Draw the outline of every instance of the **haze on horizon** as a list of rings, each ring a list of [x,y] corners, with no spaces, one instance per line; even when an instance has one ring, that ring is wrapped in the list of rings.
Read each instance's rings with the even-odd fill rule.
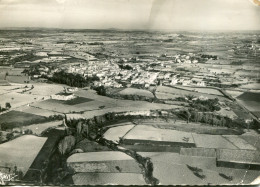
[[[74,29],[105,29],[109,28],[126,29],[130,29],[183,30],[260,30],[260,0],[46,0],[42,1],[38,0],[0,0],[0,28],[11,27],[40,27]]]

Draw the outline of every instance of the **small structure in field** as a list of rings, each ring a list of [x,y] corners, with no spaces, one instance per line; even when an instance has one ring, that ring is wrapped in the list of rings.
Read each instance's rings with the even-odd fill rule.
[[[59,100],[70,100],[75,98],[75,95],[72,93],[61,92],[61,93],[56,94],[52,96],[52,99]]]

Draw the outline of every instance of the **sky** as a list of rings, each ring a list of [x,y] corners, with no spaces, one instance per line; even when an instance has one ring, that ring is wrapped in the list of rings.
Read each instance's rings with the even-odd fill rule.
[[[260,0],[0,0],[0,28],[9,27],[43,27],[54,28],[77,29],[104,29],[115,28],[119,29],[166,30],[260,30]]]

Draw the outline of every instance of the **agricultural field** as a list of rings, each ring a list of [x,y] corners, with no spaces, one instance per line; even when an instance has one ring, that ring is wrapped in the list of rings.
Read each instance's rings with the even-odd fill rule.
[[[178,144],[178,143],[183,144],[194,144],[194,141],[191,133],[173,130],[165,129],[160,129],[145,125],[137,125],[125,135],[123,139],[123,143],[127,142],[129,141],[134,143],[141,142],[147,143],[147,142],[151,143],[156,142],[161,142],[161,144],[168,143],[174,145],[175,143]]]
[[[244,92],[237,90],[224,90],[233,97],[235,98],[239,96],[244,93]]]
[[[259,119],[260,115],[260,93],[250,92],[246,92],[241,95],[237,97],[239,103],[244,106],[250,111],[255,114]]]
[[[36,115],[28,113],[17,111],[16,111],[13,110],[6,113],[0,115],[0,119],[1,125],[2,130],[11,129],[18,127],[30,125],[34,123],[39,123],[44,122],[46,121],[46,117],[40,116],[41,115]]]
[[[21,170],[24,174],[26,173],[36,157],[44,144],[46,142],[47,138],[43,137],[39,137],[32,135],[25,135],[5,143],[1,144],[0,145],[0,165],[9,167],[13,169],[15,165],[16,167],[17,165],[18,171]]]
[[[98,110],[101,108],[109,108],[114,106],[109,103],[105,103],[100,101],[89,101],[89,99],[86,99],[87,103],[83,103],[70,105],[74,102],[71,102],[71,104],[67,104],[57,100],[48,99],[50,100],[47,100],[32,104],[31,106],[42,109],[49,110],[54,112],[65,113],[81,112],[88,111]]]
[[[153,98],[154,97],[152,93],[150,91],[141,89],[131,88],[127,88],[119,92],[120,95],[133,95],[142,96],[150,98]]]
[[[110,140],[115,142],[119,142],[120,138],[121,138],[136,125],[132,124],[129,124],[131,125],[124,124],[126,125],[109,128],[103,135],[105,139]]]
[[[63,122],[61,121],[54,121],[52,122],[43,123],[28,125],[29,126],[25,126],[18,128],[14,128],[13,130],[15,131],[16,130],[18,131],[23,130],[23,131],[28,129],[32,131],[32,133],[37,135],[41,135],[42,132],[47,129],[51,127],[56,127],[63,124]]]
[[[197,92],[202,93],[214,95],[223,96],[223,95],[219,90],[211,88],[197,87],[180,86],[179,86],[174,86],[177,88],[183,89],[185,90]]]
[[[174,100],[175,99],[181,96],[169,93],[156,92],[156,97],[159,99],[165,100],[172,99]]]
[[[144,182],[143,176],[142,174],[130,173],[78,173],[72,176],[73,184],[76,185],[107,185],[111,184],[122,185],[146,185],[145,180]]]
[[[30,81],[28,76],[20,75],[8,75],[6,78],[7,81],[11,83],[21,83],[19,84],[25,83],[25,81],[33,82],[31,81]]]
[[[0,95],[0,105],[3,107],[5,107],[5,103],[8,102],[10,103],[11,107],[11,109],[14,109],[18,107],[32,103],[38,101],[42,99],[42,97],[38,96],[32,96],[28,94],[26,94],[16,93],[14,90],[13,92],[7,93]]]
[[[58,100],[52,99],[49,101],[56,103],[54,102],[63,104],[68,105],[75,105],[85,103],[90,101],[94,101],[93,100],[88,98],[82,97],[76,97],[76,98],[69,100]]]
[[[256,178],[259,176],[259,171],[254,171],[239,169],[222,168],[216,167],[216,158],[203,157],[191,156],[184,156],[177,153],[157,152],[137,152],[143,156],[151,158],[154,165],[154,176],[160,180],[160,184],[164,185],[179,184],[203,185],[212,184],[237,184],[241,182],[244,184],[248,184],[252,182]],[[233,176],[231,181],[225,178],[220,175],[222,173],[228,176]]]
[[[41,116],[48,117],[54,115],[59,115],[62,113],[57,112],[44,109],[37,108],[32,106],[22,106],[17,108],[16,107],[15,111],[18,111],[26,113],[33,114]]]
[[[45,97],[50,96],[56,94],[64,90],[64,86],[63,85],[55,84],[36,83],[33,84],[34,87],[31,91],[30,89],[31,95],[43,96],[47,96]]]
[[[251,84],[242,85],[238,88],[244,89],[251,90],[258,90],[259,92],[260,88],[260,83],[249,83]]]
[[[165,129],[176,130],[181,131],[194,133],[201,134],[220,135],[239,135],[244,133],[243,131],[239,130],[232,129],[225,127],[221,127],[209,126],[204,124],[192,122],[188,122],[190,123],[188,125],[186,121],[178,120],[166,120],[168,121],[157,119],[141,119],[143,120],[138,120],[134,122],[140,125],[144,125],[151,126],[155,128]]]
[[[217,148],[234,149],[240,149],[221,135],[215,135],[197,134],[193,133],[192,135],[194,139],[194,141],[197,147],[210,148]]]
[[[177,95],[179,97],[184,97],[188,95],[193,95],[195,97],[199,97],[201,96],[209,98],[207,99],[212,99],[217,98],[222,101],[228,100],[227,99],[221,96],[217,95],[212,95],[204,93],[200,93],[186,90],[170,87],[164,86],[158,86],[156,92],[156,96],[158,92],[162,93]]]

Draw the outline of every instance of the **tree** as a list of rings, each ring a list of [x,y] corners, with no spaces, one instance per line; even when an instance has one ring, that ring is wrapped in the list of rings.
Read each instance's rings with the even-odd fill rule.
[[[13,133],[9,133],[6,135],[6,139],[9,140],[13,139],[14,137]]]
[[[5,108],[10,109],[11,108],[11,104],[8,102],[5,103]]]
[[[63,155],[64,155],[70,152],[74,146],[76,142],[75,137],[71,135],[65,137],[63,137],[65,138],[61,140],[58,145],[59,152]]]
[[[187,122],[188,124],[191,116],[191,112],[190,114],[189,110],[186,110]]]

